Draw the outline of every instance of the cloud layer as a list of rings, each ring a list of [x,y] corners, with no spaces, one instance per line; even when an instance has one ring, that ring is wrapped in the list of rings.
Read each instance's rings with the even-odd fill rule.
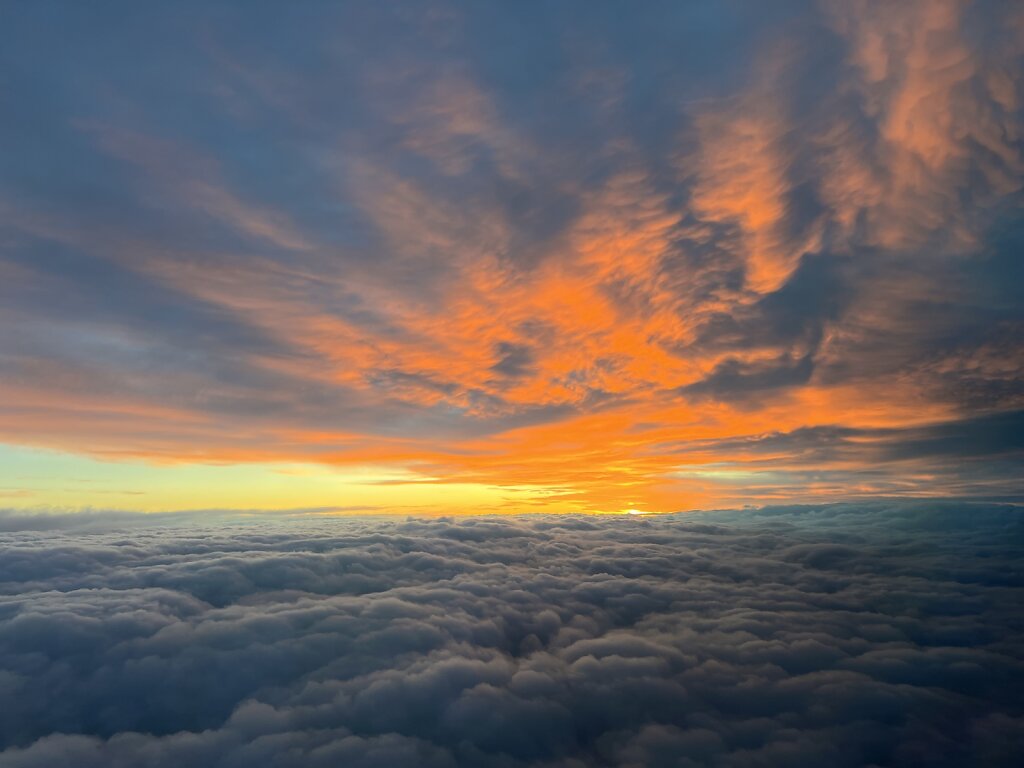
[[[881,503],[783,508],[645,518],[522,517],[424,520],[248,517],[4,516],[0,585],[0,766],[34,766],[446,766],[839,766],[1015,766],[1024,734],[1021,559],[1024,530],[1020,508],[980,504]]]
[[[7,118],[0,127],[0,366],[0,441],[156,461],[295,461],[399,467],[448,482],[539,488],[538,503],[555,495],[576,509],[675,509],[744,496],[700,467],[650,446],[838,431],[963,430],[1024,408],[1021,201],[1024,188],[1024,13],[1016,0],[749,1],[722,6],[654,2],[625,15],[615,4],[573,3],[503,7],[456,3],[320,6],[303,11],[185,2],[162,8],[89,10],[76,3],[18,4],[0,33]],[[861,464],[810,466],[795,452],[773,457],[784,472],[760,477],[761,496],[827,494],[786,478],[821,469],[855,492],[1019,496],[1020,450],[1001,454],[1011,474],[965,473],[958,458],[912,453],[910,439],[894,471],[870,479]],[[733,472],[763,471],[738,455],[727,459]]]

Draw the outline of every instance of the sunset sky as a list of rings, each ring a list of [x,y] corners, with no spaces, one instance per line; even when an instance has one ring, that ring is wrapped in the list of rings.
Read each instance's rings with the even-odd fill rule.
[[[424,513],[569,511],[623,513],[900,496],[1024,502],[1024,3],[993,0],[674,1],[657,3],[6,3],[0,33],[0,507],[10,509],[225,510]]]

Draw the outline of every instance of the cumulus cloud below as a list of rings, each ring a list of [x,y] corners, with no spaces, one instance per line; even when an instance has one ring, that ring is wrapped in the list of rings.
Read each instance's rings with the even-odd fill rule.
[[[100,513],[67,517],[2,516],[0,577],[0,767],[73,766],[410,766],[515,768],[529,766],[1018,766],[1024,745],[1023,520],[1020,508],[982,504],[876,503],[777,508],[644,518],[531,517],[454,519],[323,518],[314,511],[286,519],[255,515],[130,517]]]

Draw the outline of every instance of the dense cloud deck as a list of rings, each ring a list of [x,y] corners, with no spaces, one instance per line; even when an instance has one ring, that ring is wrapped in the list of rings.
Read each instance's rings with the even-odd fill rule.
[[[1019,509],[989,505],[903,503],[611,519],[549,516],[450,520],[230,518],[211,523],[192,516],[136,517],[1,518],[0,601],[0,766],[337,766],[794,766],[1018,766],[1024,722],[1024,599],[1024,523]]]

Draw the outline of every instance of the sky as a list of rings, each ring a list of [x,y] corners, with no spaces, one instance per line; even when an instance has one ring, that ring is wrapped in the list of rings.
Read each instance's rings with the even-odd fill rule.
[[[0,506],[8,509],[235,510],[294,509],[323,512],[638,512],[888,497],[1024,501],[1024,5],[1014,0],[868,0],[599,3],[57,2],[3,3],[0,56]]]

